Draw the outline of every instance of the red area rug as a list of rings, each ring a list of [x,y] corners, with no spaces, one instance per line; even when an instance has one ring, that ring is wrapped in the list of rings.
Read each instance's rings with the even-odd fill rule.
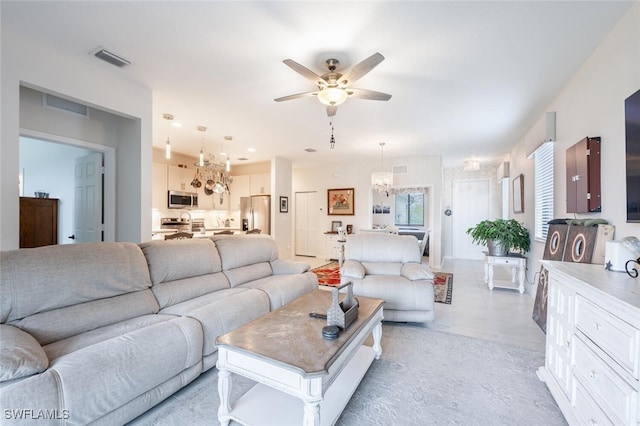
[[[439,303],[451,304],[452,296],[453,274],[440,272],[434,272],[434,283],[435,301]],[[336,286],[340,284],[340,272],[338,262],[332,262],[311,270],[318,276],[319,285]]]

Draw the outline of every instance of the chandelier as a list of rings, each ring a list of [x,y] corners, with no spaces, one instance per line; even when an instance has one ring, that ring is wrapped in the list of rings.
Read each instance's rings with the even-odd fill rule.
[[[198,189],[204,186],[204,195],[221,194],[221,199],[223,194],[230,194],[229,186],[234,179],[230,176],[230,162],[227,154],[225,162],[216,161],[215,155],[206,152],[204,141],[204,137],[198,158],[198,162],[193,163],[197,170],[191,183],[192,187]],[[202,132],[206,131],[206,127],[198,125],[197,129]],[[220,159],[224,155],[221,152]]]
[[[393,185],[393,172],[378,171],[372,173],[371,178],[371,184],[373,189],[379,193],[388,196],[391,189]],[[381,142],[380,144],[381,148],[381,169],[383,169],[383,151],[385,143]]]

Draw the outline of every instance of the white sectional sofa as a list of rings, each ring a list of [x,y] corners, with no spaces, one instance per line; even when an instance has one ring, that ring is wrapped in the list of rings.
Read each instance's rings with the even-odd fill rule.
[[[14,250],[0,253],[0,403],[2,424],[58,424],[71,425],[96,424],[113,425],[125,423],[157,404],[215,365],[217,358],[217,337],[317,288],[317,279],[306,263],[277,259],[277,246],[269,236],[219,236],[202,239],[147,242],[139,245],[131,243],[93,243]]]

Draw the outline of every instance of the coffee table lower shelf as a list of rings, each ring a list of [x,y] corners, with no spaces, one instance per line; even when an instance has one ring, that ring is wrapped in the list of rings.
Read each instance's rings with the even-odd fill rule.
[[[233,404],[229,418],[244,425],[251,426],[255,425],[266,426],[301,425],[304,417],[304,403],[301,399],[263,384],[258,383]],[[373,348],[363,344],[328,389],[326,389],[320,408],[321,425],[334,425],[376,356]]]

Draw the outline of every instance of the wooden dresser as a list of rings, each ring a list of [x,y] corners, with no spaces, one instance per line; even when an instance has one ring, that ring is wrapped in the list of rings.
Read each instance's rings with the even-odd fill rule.
[[[20,197],[20,209],[19,248],[30,248],[58,244],[58,199],[48,198],[42,198]]]
[[[603,265],[550,261],[541,261],[549,271],[547,293],[547,328],[545,366],[538,369],[538,376],[545,382],[570,425],[640,425],[640,279],[631,278],[625,273],[605,271]]]

